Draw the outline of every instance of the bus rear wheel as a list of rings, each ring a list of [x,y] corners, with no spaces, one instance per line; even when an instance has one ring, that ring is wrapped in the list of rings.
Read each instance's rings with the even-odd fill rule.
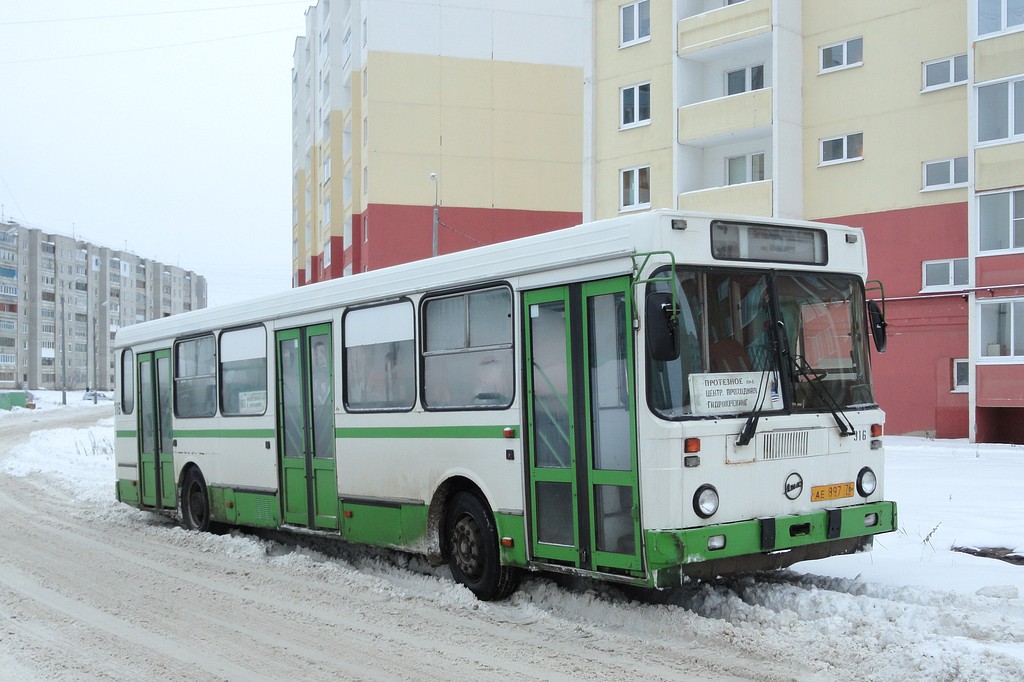
[[[198,469],[193,468],[186,475],[181,492],[180,508],[182,521],[186,529],[204,532],[211,530],[212,525],[208,493],[204,478]]]
[[[448,563],[455,580],[468,588],[480,599],[486,601],[502,599],[511,594],[518,586],[519,578],[518,570],[500,564],[496,526],[491,515],[476,496],[467,492],[459,492],[451,500],[446,518],[446,529]]]

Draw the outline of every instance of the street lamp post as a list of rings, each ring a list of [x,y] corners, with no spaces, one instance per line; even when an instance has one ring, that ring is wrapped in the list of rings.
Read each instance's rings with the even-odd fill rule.
[[[439,181],[437,172],[430,172],[429,179],[434,183],[435,193],[435,197],[433,207],[432,234],[432,256],[435,257],[438,255],[438,237],[439,215]]]

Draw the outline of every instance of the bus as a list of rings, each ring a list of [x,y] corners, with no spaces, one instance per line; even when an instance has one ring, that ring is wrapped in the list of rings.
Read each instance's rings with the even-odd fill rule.
[[[483,600],[502,599],[515,590],[524,571],[557,572],[662,589],[727,573],[777,569],[799,561],[868,550],[875,535],[896,529],[896,504],[883,496],[883,415],[872,389],[869,340],[885,350],[884,296],[871,301],[864,240],[860,229],[809,222],[658,210],[600,221],[310,285],[248,302],[198,310],[122,328],[116,333],[116,497],[125,504],[177,517],[187,529],[233,526],[290,530],[425,555]]]

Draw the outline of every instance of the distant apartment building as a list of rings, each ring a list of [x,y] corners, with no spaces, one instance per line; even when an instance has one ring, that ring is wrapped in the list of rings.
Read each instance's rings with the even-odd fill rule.
[[[207,295],[206,278],[191,271],[85,241],[8,221],[0,223],[0,389],[113,389],[114,371],[109,348],[118,327],[206,307]]]
[[[822,220],[863,227],[868,241],[870,276],[884,282],[890,335],[889,352],[874,359],[877,398],[887,411],[889,433],[917,432],[990,441],[1024,442],[1024,6],[1016,0],[916,0],[904,3],[764,0],[597,0],[594,5],[594,78],[588,95],[595,118],[587,143],[595,189],[584,212],[597,218],[660,207]]]
[[[296,40],[292,78],[293,188],[292,250],[294,287],[398,263],[577,224],[582,218],[584,99],[584,66],[589,38],[588,5],[584,0],[500,2],[496,0],[320,0],[306,13],[306,35]]]

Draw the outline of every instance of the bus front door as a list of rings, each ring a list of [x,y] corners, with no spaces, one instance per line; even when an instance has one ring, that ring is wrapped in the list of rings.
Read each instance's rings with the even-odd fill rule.
[[[526,292],[523,297],[526,334],[527,440],[529,451],[531,550],[536,559],[591,570],[642,576],[635,421],[635,393],[630,282],[627,277]]]
[[[139,458],[140,494],[143,506],[158,509],[174,509],[176,505],[176,482],[174,478],[172,442],[170,350],[160,350],[138,354],[139,395]]]
[[[284,523],[323,529],[339,529],[339,519],[335,451],[335,408],[331,332],[329,323],[277,332],[276,337],[277,353],[278,449],[280,457],[280,481]]]

